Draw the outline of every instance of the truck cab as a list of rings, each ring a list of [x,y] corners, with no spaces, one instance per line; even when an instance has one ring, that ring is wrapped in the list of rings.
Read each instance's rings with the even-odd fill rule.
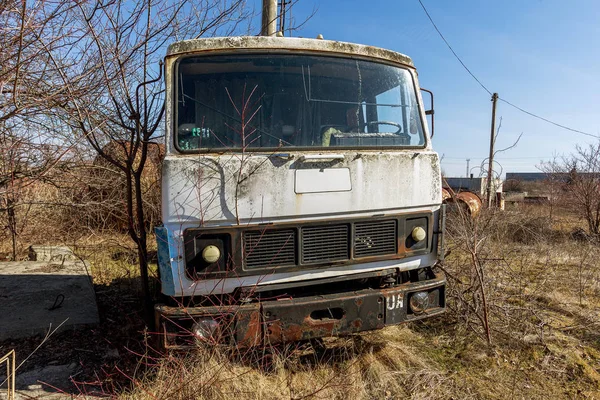
[[[432,145],[415,67],[408,56],[379,48],[329,40],[261,36],[200,39],[172,43],[165,59],[166,97],[166,153],[162,173],[162,226],[156,229],[161,289],[165,301],[155,306],[157,325],[167,348],[181,348],[204,342],[254,346],[350,334],[438,315],[445,310],[445,276],[435,269],[443,239],[443,222],[440,160]]]

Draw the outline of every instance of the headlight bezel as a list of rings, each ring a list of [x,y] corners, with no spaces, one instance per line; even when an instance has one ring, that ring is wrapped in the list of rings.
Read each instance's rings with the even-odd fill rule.
[[[420,216],[413,218],[407,218],[405,225],[405,230],[406,234],[405,245],[407,252],[414,252],[426,250],[430,247],[431,238],[430,217],[428,216]],[[416,228],[422,228],[425,232],[425,239],[418,241],[413,238],[412,233]]]
[[[187,275],[193,280],[199,280],[206,276],[224,272],[231,267],[230,262],[230,258],[232,246],[232,239],[230,233],[216,232],[202,232],[191,230],[184,234],[185,266]],[[213,262],[204,258],[204,251],[212,246],[218,248],[219,257]]]
[[[430,300],[429,293],[425,291],[418,291],[420,292],[411,293],[409,296],[409,307],[413,314],[418,315],[422,314],[427,311],[430,306]]]

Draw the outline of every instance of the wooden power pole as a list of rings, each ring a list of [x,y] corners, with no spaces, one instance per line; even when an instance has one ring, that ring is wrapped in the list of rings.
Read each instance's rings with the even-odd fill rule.
[[[493,104],[492,107],[491,135],[490,140],[490,146],[488,167],[487,180],[487,184],[488,208],[492,207],[493,191],[493,159],[494,155],[495,135],[495,130],[496,108],[498,96],[498,93],[493,93],[491,100]]]

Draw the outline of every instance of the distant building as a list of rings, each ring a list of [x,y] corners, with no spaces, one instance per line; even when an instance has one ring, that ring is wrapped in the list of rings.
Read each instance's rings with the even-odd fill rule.
[[[550,174],[545,172],[507,172],[506,175],[506,181],[532,182],[539,181],[543,181],[547,179],[554,174]]]
[[[600,178],[600,174],[593,172],[579,172],[575,171],[572,173],[561,172],[553,173],[540,172],[536,173],[506,173],[506,177],[505,181],[508,182],[512,181],[515,182],[541,182],[550,180],[557,181],[568,182],[570,178],[572,178],[575,176],[583,178]]]

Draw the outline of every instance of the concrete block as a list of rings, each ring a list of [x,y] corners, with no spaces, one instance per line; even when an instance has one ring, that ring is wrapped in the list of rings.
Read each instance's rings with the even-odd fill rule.
[[[79,261],[70,248],[65,246],[49,246],[33,245],[29,247],[29,260],[32,261],[56,262],[69,261]]]
[[[98,324],[99,320],[95,294],[91,279],[86,270],[86,265],[82,262],[62,261],[58,263],[52,263],[36,261],[26,261],[24,262],[0,262],[0,340],[30,336],[38,334],[43,334],[51,327],[56,327],[66,320],[62,329],[74,328],[92,324]]]

